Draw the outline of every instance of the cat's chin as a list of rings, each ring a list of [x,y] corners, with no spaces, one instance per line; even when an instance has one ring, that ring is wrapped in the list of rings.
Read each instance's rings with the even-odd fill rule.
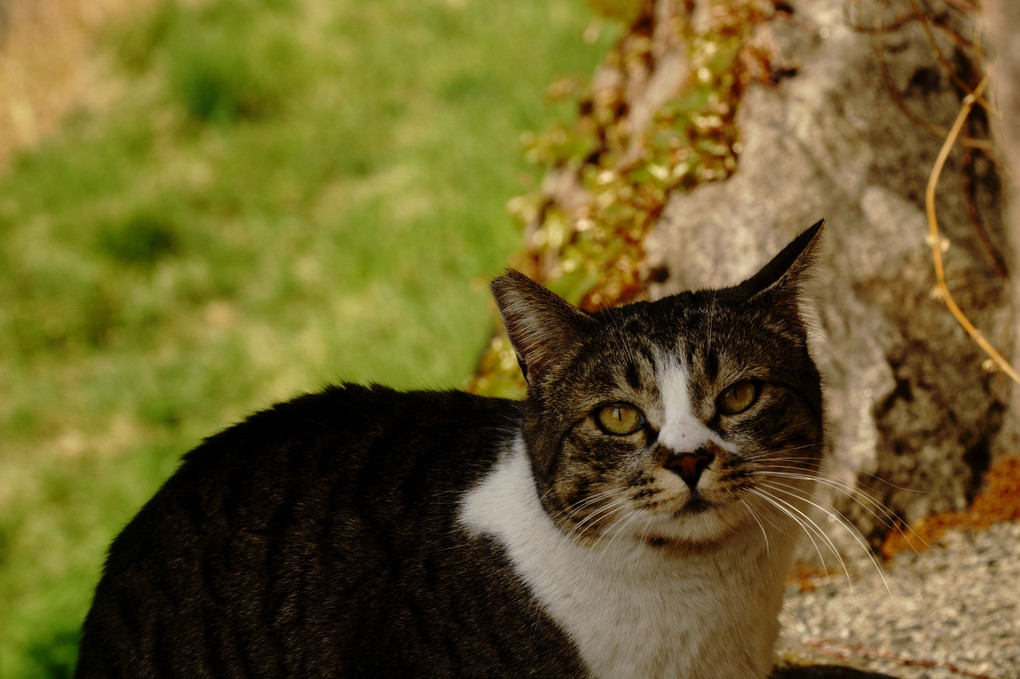
[[[650,517],[639,534],[640,538],[654,546],[673,544],[684,544],[704,546],[720,543],[744,526],[748,514],[732,503],[723,504],[715,503],[699,497],[688,502],[670,514],[657,514]]]

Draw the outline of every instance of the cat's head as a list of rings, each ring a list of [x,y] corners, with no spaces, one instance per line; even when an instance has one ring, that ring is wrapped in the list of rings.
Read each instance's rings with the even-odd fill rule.
[[[528,383],[524,436],[542,504],[564,532],[585,544],[604,537],[625,534],[655,545],[713,543],[789,503],[799,506],[818,467],[823,447],[822,398],[819,374],[809,354],[803,297],[822,222],[802,233],[753,277],[731,288],[691,292],[591,313],[577,309],[520,273],[511,271],[491,284],[501,315]]]

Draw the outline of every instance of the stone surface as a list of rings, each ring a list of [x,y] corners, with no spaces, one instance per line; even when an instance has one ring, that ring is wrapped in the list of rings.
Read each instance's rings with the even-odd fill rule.
[[[887,530],[884,516],[872,508],[875,501],[909,522],[936,511],[963,509],[979,487],[1007,408],[1009,380],[982,368],[986,358],[932,293],[935,284],[924,211],[924,193],[933,162],[960,107],[961,94],[935,57],[921,21],[912,20],[909,1],[847,3],[839,0],[789,2],[762,25],[755,40],[773,53],[772,62],[786,76],[774,84],[752,84],[745,94],[738,117],[743,146],[736,173],[728,180],[672,196],[646,243],[650,268],[670,275],[652,290],[654,297],[682,289],[734,284],[750,274],[794,235],[822,217],[826,219],[826,250],[818,269],[819,324],[827,340],[816,342],[818,359],[826,382],[833,455],[830,476],[858,488],[859,502],[840,492],[830,499],[875,541]],[[976,216],[995,254],[1007,248],[996,169],[981,153],[954,149],[938,186],[937,205],[941,230],[951,247],[945,253],[948,282],[959,304],[994,344],[1012,342],[1006,284],[971,221]],[[968,62],[969,49],[953,45],[958,36],[973,36],[973,20],[947,4],[928,2],[927,7],[945,23],[931,33],[962,81],[973,82],[982,64]],[[975,136],[987,135],[980,112],[966,130]],[[885,30],[875,32],[875,13],[884,8]]]
[[[862,671],[879,672],[902,679],[1016,678],[1020,660],[1020,588],[1020,523],[1006,521],[982,531],[949,531],[922,553],[901,552],[886,567],[876,568],[858,553],[847,559],[848,576],[840,573],[806,580],[807,587],[789,586],[781,621],[783,629],[778,655],[799,663],[850,665]]]
[[[773,672],[772,679],[896,679],[890,675],[867,672],[841,666],[818,665],[807,667],[794,667],[778,669]]]
[[[1003,161],[1009,169],[1010,181],[1006,182],[1007,205],[1006,222],[1011,244],[1010,268],[1013,273],[1012,280],[1014,319],[1020,318],[1020,275],[1016,275],[1020,267],[1020,114],[1020,19],[1020,4],[1013,0],[985,0],[983,22],[988,41],[995,73],[992,83],[993,102],[1004,115],[992,118],[999,123],[994,129]],[[1000,439],[1004,449],[1020,452],[1020,388],[1014,387],[1006,426]],[[1013,365],[1016,369],[1020,353],[1020,324],[1013,326]]]

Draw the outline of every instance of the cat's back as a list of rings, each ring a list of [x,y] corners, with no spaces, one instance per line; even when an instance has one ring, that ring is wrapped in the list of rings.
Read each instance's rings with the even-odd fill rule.
[[[466,676],[503,651],[495,632],[489,644],[470,631],[495,625],[545,624],[491,543],[469,538],[456,526],[458,499],[490,469],[520,422],[519,404],[460,393],[396,392],[385,388],[346,386],[299,398],[264,411],[207,440],[185,457],[182,466],[114,541],[84,629],[77,676],[356,676],[379,671],[391,676]],[[490,605],[494,599],[525,602],[524,613],[507,604]],[[552,659],[562,655],[555,642],[547,652]]]
[[[342,558],[353,561],[350,548],[374,528],[396,528],[453,511],[438,499],[471,485],[489,468],[519,418],[519,409],[514,402],[481,398],[458,392],[398,392],[384,387],[345,385],[277,404],[209,438],[184,456],[181,466],[113,543],[106,572],[152,557],[150,549],[165,550],[166,557],[201,546],[213,547],[229,534],[244,531],[247,545],[257,549],[266,540],[313,541],[312,531],[334,530],[348,541]]]

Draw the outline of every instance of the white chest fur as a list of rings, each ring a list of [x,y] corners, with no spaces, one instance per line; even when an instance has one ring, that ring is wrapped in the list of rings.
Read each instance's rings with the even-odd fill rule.
[[[676,553],[623,537],[592,548],[578,544],[562,533],[540,506],[524,446],[519,440],[486,479],[464,497],[460,515],[461,523],[471,531],[492,536],[504,546],[518,574],[561,627],[569,634],[594,676],[607,679],[671,678],[698,679],[764,679],[770,670],[790,546],[782,535],[769,537],[768,548],[757,524],[750,530],[733,535],[722,547],[709,553]]]

